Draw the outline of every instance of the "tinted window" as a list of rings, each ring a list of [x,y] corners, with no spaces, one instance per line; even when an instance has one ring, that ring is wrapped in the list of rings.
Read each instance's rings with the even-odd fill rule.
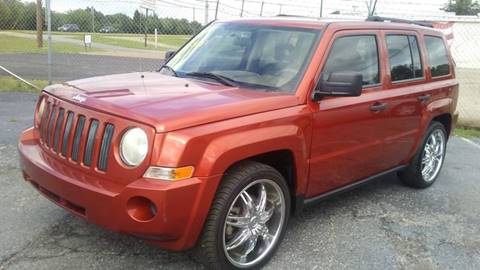
[[[423,77],[421,61],[417,40],[415,36],[399,35],[388,35],[386,38],[388,51],[391,75],[392,81],[396,81],[405,80]]]
[[[214,23],[202,31],[184,46],[168,63],[180,77],[189,77],[188,73],[212,73],[230,78],[243,87],[258,89],[277,91],[293,92],[297,87],[307,66],[310,62],[311,56],[317,42],[320,31],[315,29],[270,26],[272,25],[237,23]],[[169,72],[165,68],[162,72]]]
[[[412,56],[414,73],[415,78],[423,77],[423,70],[420,53],[418,43],[416,36],[409,36],[409,39]]]
[[[447,50],[444,43],[442,38],[430,36],[425,36],[425,41],[429,59],[430,69],[433,77],[441,76],[449,74],[449,62],[447,54]]]
[[[379,70],[378,53],[376,37],[372,35],[366,36],[347,36],[336,39],[333,45],[322,73],[326,80],[331,72],[360,72],[363,76],[363,85],[368,85],[380,83],[379,76]]]

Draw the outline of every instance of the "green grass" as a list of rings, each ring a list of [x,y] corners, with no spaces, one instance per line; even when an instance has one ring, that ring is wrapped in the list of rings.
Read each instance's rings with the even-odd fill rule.
[[[40,91],[24,83],[14,78],[10,77],[0,76],[0,92],[31,92],[35,93]],[[42,80],[29,80],[29,82],[30,82],[42,89],[46,87],[48,85],[48,81]]]
[[[47,44],[45,43],[43,48],[37,48],[36,40],[32,39],[17,37],[9,36],[4,34],[0,34],[0,53],[47,53]],[[84,47],[71,44],[61,43],[55,42],[52,47],[55,53],[79,53],[85,51]]]
[[[159,45],[158,48],[155,48],[154,43],[154,36],[149,34],[148,39],[147,47],[144,46],[144,39],[143,35],[133,34],[92,34],[93,47],[95,47],[95,43],[99,43],[123,47],[130,48],[138,49],[159,50],[164,51],[169,50],[173,50],[183,45],[189,38],[189,36],[177,35],[158,35],[158,41]],[[79,40],[84,40],[84,34],[80,35],[72,35],[71,38]],[[169,46],[162,46],[161,43],[168,45]],[[133,38],[131,39],[121,39],[126,37],[127,38]]]
[[[470,138],[473,137],[480,137],[480,129],[476,128],[463,127],[459,127],[454,130],[454,135],[457,136]]]

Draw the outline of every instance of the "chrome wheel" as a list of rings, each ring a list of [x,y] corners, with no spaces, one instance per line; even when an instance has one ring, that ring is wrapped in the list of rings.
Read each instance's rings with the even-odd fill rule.
[[[423,151],[421,159],[421,173],[423,178],[425,182],[430,182],[434,181],[438,174],[442,166],[445,152],[445,143],[446,141],[444,131],[437,129],[432,132],[428,138]]]
[[[280,186],[274,181],[267,179],[261,179],[251,183],[242,190],[232,203],[230,207],[224,222],[223,235],[223,246],[226,257],[235,266],[241,268],[252,266],[267,256],[272,249],[277,243],[284,225],[286,211],[284,194]]]

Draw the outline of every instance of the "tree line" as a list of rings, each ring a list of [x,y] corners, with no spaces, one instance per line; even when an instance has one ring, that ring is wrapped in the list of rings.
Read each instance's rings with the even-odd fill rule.
[[[196,33],[202,28],[201,24],[195,21],[191,22],[185,19],[167,18],[160,18],[156,14],[147,16],[139,11],[135,10],[133,17],[120,13],[110,15],[106,15],[101,12],[91,8],[79,9],[64,12],[51,11],[52,29],[55,31],[59,27],[65,24],[77,24],[81,32],[97,32],[102,28],[107,26],[114,27],[117,32],[126,33],[143,33],[147,28],[149,33],[153,33],[156,28],[160,34],[172,34],[191,35]],[[18,0],[0,0],[0,30],[36,30],[36,3],[32,2],[25,3]],[[46,10],[43,10],[44,15]]]

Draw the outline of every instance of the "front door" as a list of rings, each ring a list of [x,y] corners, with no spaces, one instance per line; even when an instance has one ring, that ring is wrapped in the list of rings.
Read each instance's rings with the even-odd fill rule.
[[[344,71],[359,72],[363,75],[364,88],[360,97],[325,97],[314,106],[313,119],[313,133],[311,149],[308,192],[307,197],[313,196],[346,185],[355,181],[389,169],[391,162],[382,150],[389,119],[389,107],[385,99],[385,91],[382,86],[380,56],[380,46],[381,42],[379,32],[373,31],[340,31],[335,35],[322,71],[322,76],[327,76],[332,72],[340,72]]]

